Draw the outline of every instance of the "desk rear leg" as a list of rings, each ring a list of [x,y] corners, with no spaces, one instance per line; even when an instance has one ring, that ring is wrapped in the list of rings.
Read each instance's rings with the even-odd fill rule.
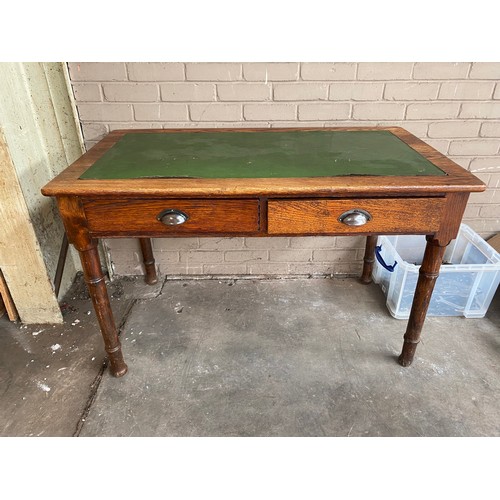
[[[377,235],[368,235],[366,241],[366,246],[365,251],[363,268],[362,275],[359,281],[363,284],[370,284],[372,281],[372,274],[373,266],[375,258],[375,250],[377,239]]]
[[[139,238],[143,259],[145,270],[145,280],[147,284],[152,285],[157,283],[158,279],[155,266],[154,254],[153,253],[151,239],[149,238]]]

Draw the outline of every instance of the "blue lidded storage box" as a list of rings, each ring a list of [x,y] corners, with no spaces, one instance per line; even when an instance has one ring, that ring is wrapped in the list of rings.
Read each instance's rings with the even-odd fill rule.
[[[438,279],[436,283],[427,314],[429,316],[464,316],[468,318],[480,318],[484,317],[500,282],[500,254],[468,226],[462,223],[457,238],[450,243],[446,250]],[[420,267],[426,244],[425,236],[403,236],[379,236],[377,246],[377,257],[373,270],[373,280],[380,285],[387,298],[387,306],[392,316],[398,319],[408,319],[410,312]],[[387,264],[385,268],[380,262]]]

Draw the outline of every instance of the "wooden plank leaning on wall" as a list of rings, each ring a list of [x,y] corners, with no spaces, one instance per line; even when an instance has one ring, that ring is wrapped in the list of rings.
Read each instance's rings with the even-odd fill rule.
[[[18,314],[10,293],[4,278],[2,271],[0,269],[0,318],[6,311],[10,321],[14,321],[18,319]]]

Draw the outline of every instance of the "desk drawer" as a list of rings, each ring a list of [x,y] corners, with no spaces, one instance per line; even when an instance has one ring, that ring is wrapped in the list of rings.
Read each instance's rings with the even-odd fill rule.
[[[89,228],[92,233],[100,235],[112,235],[121,236],[146,235],[153,236],[191,234],[197,233],[201,234],[252,233],[259,231],[259,200],[223,200],[203,199],[199,200],[121,199],[115,200],[84,200],[84,208]],[[158,219],[163,218],[163,222]]]
[[[445,198],[397,198],[387,199],[318,199],[296,200],[268,200],[268,234],[307,234],[382,233],[388,234],[401,232],[412,233],[431,233],[437,231],[440,225],[445,203]],[[369,219],[365,224],[352,226],[339,221],[339,217],[352,210],[360,210],[367,213]]]

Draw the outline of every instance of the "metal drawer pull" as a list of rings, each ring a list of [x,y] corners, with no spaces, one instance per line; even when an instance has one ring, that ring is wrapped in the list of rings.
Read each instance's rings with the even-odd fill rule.
[[[371,215],[367,212],[361,209],[355,209],[344,212],[338,219],[339,221],[349,226],[360,226],[365,224],[372,219]]]
[[[157,219],[161,222],[166,225],[173,226],[182,224],[186,222],[189,218],[187,214],[179,210],[173,209],[166,209],[158,214]]]

